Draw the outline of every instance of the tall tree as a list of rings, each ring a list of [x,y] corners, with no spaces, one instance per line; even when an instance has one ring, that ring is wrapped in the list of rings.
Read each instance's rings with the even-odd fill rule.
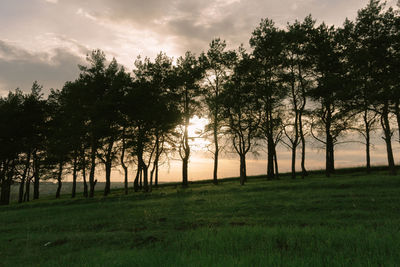
[[[240,184],[244,185],[247,179],[246,162],[246,156],[255,144],[258,135],[262,112],[261,103],[257,94],[257,90],[255,74],[257,71],[255,67],[254,60],[241,47],[239,50],[239,58],[235,65],[234,72],[229,82],[225,85],[226,88],[222,94],[224,106],[224,114],[226,118],[226,132],[231,138],[233,147],[240,158]]]
[[[292,178],[296,178],[296,153],[298,145],[302,145],[301,158],[302,179],[307,175],[305,164],[306,146],[304,120],[304,113],[306,112],[307,96],[312,84],[311,70],[312,62],[309,53],[311,38],[315,23],[311,16],[307,16],[303,22],[296,21],[292,24],[288,25],[284,41],[284,57],[283,66],[285,71],[282,77],[284,83],[288,88],[288,95],[290,106],[288,111],[289,115],[289,120],[285,123],[284,132],[289,142],[284,142],[289,146],[292,151]]]
[[[16,90],[15,93],[9,92],[8,96],[4,98],[0,98],[0,143],[1,147],[0,154],[0,184],[1,188],[0,195],[0,205],[8,205],[10,201],[11,187],[15,173],[15,169],[18,159],[19,154],[22,150],[22,136],[20,131],[23,112],[22,113],[23,95],[20,90]]]
[[[148,58],[142,60],[139,58],[135,64],[136,68],[134,71],[134,83],[127,95],[123,107],[123,112],[127,118],[132,133],[127,136],[130,140],[126,143],[132,148],[132,153],[137,157],[138,169],[134,184],[136,192],[139,187],[139,183],[138,179],[142,176],[144,184],[144,189],[146,192],[152,189],[154,171],[156,170],[159,162],[160,152],[163,141],[163,136],[167,134],[175,128],[179,118],[176,103],[175,94],[173,89],[174,85],[172,60],[161,52],[152,63]],[[149,179],[149,169],[152,163],[154,168],[150,170],[150,182]]]
[[[178,58],[176,69],[176,77],[178,84],[176,92],[179,98],[179,109],[182,115],[182,125],[181,123],[182,133],[180,139],[179,154],[182,160],[182,184],[184,187],[188,186],[188,166],[190,155],[190,150],[188,129],[190,122],[190,118],[198,112],[200,103],[199,101],[199,97],[201,93],[199,81],[202,79],[204,71],[197,58],[190,52],[186,52],[185,56]]]
[[[386,146],[389,170],[392,175],[396,173],[392,144],[392,138],[393,132],[390,121],[390,109],[395,99],[394,93],[395,91],[392,85],[393,77],[397,76],[396,70],[391,72],[390,63],[393,63],[393,44],[392,33],[395,28],[395,17],[394,12],[391,8],[385,11],[385,4],[381,3],[377,0],[370,0],[369,4],[358,12],[355,28],[356,47],[355,52],[355,61],[360,78],[363,91],[366,100],[364,101],[375,113],[379,114],[381,124],[384,134],[384,139]]]
[[[65,127],[64,131],[68,133],[68,136],[71,152],[70,164],[72,165],[72,190],[71,195],[73,199],[76,195],[78,173],[81,169],[83,175],[84,189],[84,196],[87,197],[88,193],[86,179],[86,170],[87,166],[86,161],[86,152],[88,145],[88,141],[87,134],[88,136],[87,128],[85,124],[86,120],[85,111],[85,105],[81,96],[82,92],[81,91],[84,87],[80,80],[77,80],[73,82],[67,82],[60,93],[58,101],[60,102],[61,108],[66,117],[64,119]]]
[[[254,64],[257,64],[259,70],[257,83],[259,99],[262,101],[264,114],[263,117],[262,127],[267,143],[267,152],[268,156],[267,171],[268,180],[275,178],[275,169],[274,158],[276,155],[276,147],[275,140],[276,132],[280,124],[279,112],[277,112],[278,107],[282,105],[282,100],[285,96],[285,91],[281,80],[283,57],[284,31],[278,29],[272,20],[263,19],[258,27],[254,31],[250,40],[250,44],[253,49],[253,53],[255,60]]]
[[[329,27],[323,23],[315,31],[313,37],[313,45],[312,54],[314,61],[313,71],[315,76],[316,86],[311,90],[310,95],[317,104],[313,111],[314,118],[311,131],[313,136],[325,146],[326,162],[326,175],[329,176],[335,171],[334,162],[334,148],[338,141],[340,135],[349,128],[350,117],[348,111],[343,104],[343,96],[346,86],[346,81],[343,60],[343,53],[338,32],[333,26]],[[326,137],[323,140],[322,136]]]
[[[210,123],[206,127],[206,132],[211,132],[214,145],[213,157],[214,161],[213,178],[213,183],[218,185],[218,162],[221,146],[219,141],[221,133],[222,119],[223,121],[221,95],[223,93],[223,89],[229,75],[232,70],[232,65],[235,58],[235,52],[226,50],[226,42],[221,40],[220,38],[215,38],[209,45],[209,50],[201,55],[200,60],[206,71],[205,74],[204,95],[205,103],[207,107],[208,117],[210,119]]]
[[[368,60],[369,52],[364,49],[362,33],[363,31],[362,27],[356,26],[352,21],[346,20],[343,27],[340,31],[344,48],[344,59],[345,68],[348,70],[346,74],[349,85],[348,89],[344,95],[346,103],[355,115],[352,129],[361,134],[365,141],[366,172],[370,174],[371,168],[371,135],[378,120],[377,113],[373,111],[374,105],[373,95],[375,94],[374,90],[369,83],[368,73],[370,73],[370,69],[366,66],[370,64],[364,64],[366,59]],[[360,121],[363,123],[358,123]]]
[[[99,150],[98,156],[100,160],[104,165],[105,169],[105,177],[106,185],[105,183],[104,195],[106,196],[110,193],[111,185],[111,173],[113,160],[115,161],[118,150],[115,145],[120,137],[121,133],[121,113],[119,109],[127,87],[131,86],[131,78],[125,71],[123,67],[119,67],[117,62],[114,58],[107,67],[105,73],[106,88],[103,95],[101,104],[102,108],[101,111],[102,123],[101,130],[102,144]]]
[[[124,69],[120,67],[114,58],[107,66],[107,61],[104,52],[99,50],[95,50],[87,56],[88,66],[79,66],[81,71],[79,79],[83,87],[81,91],[81,95],[82,101],[85,105],[85,110],[90,148],[89,197],[93,197],[96,182],[95,177],[95,170],[98,158],[105,166],[106,186],[104,192],[106,196],[110,191],[110,182],[112,162],[115,158],[115,151],[114,146],[119,129],[118,124],[118,109],[115,105],[119,105],[119,99],[123,88],[122,83],[126,76]]]

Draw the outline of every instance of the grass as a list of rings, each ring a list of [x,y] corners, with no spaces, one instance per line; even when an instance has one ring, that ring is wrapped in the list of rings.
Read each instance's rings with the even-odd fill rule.
[[[163,186],[149,194],[137,193],[124,196],[122,190],[113,190],[111,196],[104,198],[100,196],[90,200],[80,198],[72,200],[67,196],[59,200],[45,199],[20,205],[15,204],[0,208],[0,266],[206,266],[400,266],[400,176],[389,176],[379,171],[367,176],[356,169],[326,178],[319,173],[314,173],[305,180],[292,180],[287,177],[277,181],[268,181],[262,177],[250,178],[245,186],[239,186],[238,180],[228,179],[217,186],[203,183],[193,183],[187,190],[173,184]]]

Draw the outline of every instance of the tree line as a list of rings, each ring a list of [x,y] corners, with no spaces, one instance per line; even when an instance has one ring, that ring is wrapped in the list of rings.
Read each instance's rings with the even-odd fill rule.
[[[335,147],[346,132],[355,131],[361,134],[365,140],[365,162],[367,173],[371,170],[371,133],[379,126],[382,130],[387,152],[388,168],[391,174],[396,174],[392,143],[393,135],[397,125],[400,137],[400,17],[398,11],[377,0],[371,0],[367,6],[359,11],[355,21],[346,20],[341,27],[329,26],[324,23],[318,25],[310,14],[303,20],[290,23],[283,29],[276,26],[272,20],[263,19],[250,38],[250,52],[242,46],[235,50],[228,49],[225,41],[218,38],[212,40],[207,51],[197,56],[189,51],[175,60],[161,52],[154,60],[138,57],[133,72],[129,73],[115,60],[107,61],[104,52],[95,49],[87,57],[87,65],[79,66],[80,72],[77,80],[66,82],[61,90],[52,90],[45,99],[41,86],[35,81],[29,94],[17,89],[0,99],[0,179],[1,191],[0,204],[9,204],[11,184],[19,184],[18,202],[30,201],[30,187],[33,182],[33,199],[39,199],[40,180],[56,179],[58,184],[56,198],[60,197],[63,177],[72,176],[72,197],[76,196],[77,179],[83,179],[85,197],[94,197],[96,182],[96,169],[104,167],[105,183],[104,196],[109,195],[112,169],[119,166],[124,170],[125,194],[129,192],[128,177],[132,169],[133,190],[149,192],[158,185],[159,167],[173,155],[179,155],[182,161],[182,186],[188,186],[188,167],[191,151],[188,129],[191,118],[195,115],[208,117],[209,122],[203,134],[213,145],[211,150],[214,161],[213,182],[218,184],[218,162],[223,146],[222,137],[230,140],[230,148],[239,155],[240,185],[246,183],[246,156],[261,145],[267,148],[267,179],[277,179],[279,174],[276,147],[280,143],[288,147],[292,153],[291,175],[296,178],[296,152],[301,154],[301,178],[307,177],[306,160],[307,136],[311,136],[325,147],[326,175],[330,176],[335,170]]]

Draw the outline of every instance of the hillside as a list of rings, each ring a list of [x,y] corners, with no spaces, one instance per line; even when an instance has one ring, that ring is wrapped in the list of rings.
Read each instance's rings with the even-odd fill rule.
[[[191,184],[187,190],[175,185],[163,186],[149,194],[135,193],[125,196],[121,190],[114,190],[108,198],[97,197],[91,200],[81,199],[71,200],[68,195],[59,200],[47,199],[20,205],[15,204],[0,208],[0,266],[224,266],[394,266],[400,262],[400,176],[389,176],[380,171],[366,177],[362,171],[326,177],[315,173],[305,180],[291,180],[285,177],[277,181],[269,181],[261,177],[250,178],[245,186],[240,186],[237,179],[226,180],[217,186],[204,183]]]

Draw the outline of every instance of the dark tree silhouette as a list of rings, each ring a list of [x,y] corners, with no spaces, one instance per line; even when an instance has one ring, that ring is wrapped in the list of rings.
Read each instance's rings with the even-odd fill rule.
[[[283,52],[284,32],[276,27],[272,20],[265,19],[261,21],[260,25],[255,29],[250,40],[250,44],[253,49],[253,54],[259,71],[257,84],[258,90],[258,96],[263,104],[263,121],[261,126],[263,130],[268,145],[267,150],[268,157],[267,172],[268,179],[275,179],[275,168],[274,159],[276,155],[276,145],[274,136],[276,136],[281,120],[277,111],[278,107],[282,105],[282,100],[285,96],[285,91],[281,81],[283,58]]]
[[[345,85],[344,67],[342,63],[343,52],[341,49],[340,39],[338,35],[338,31],[333,27],[329,27],[325,24],[321,24],[314,33],[313,38],[313,43],[312,56],[314,60],[313,72],[315,76],[316,86],[310,92],[311,97],[317,104],[313,111],[313,121],[311,130],[312,136],[325,145],[326,155],[326,175],[329,176],[335,171],[334,162],[334,148],[338,141],[338,137],[349,128],[350,117],[348,110],[344,109],[343,100],[342,102]],[[323,140],[321,136],[326,137]]]
[[[177,59],[176,78],[178,84],[176,92],[179,98],[179,109],[182,115],[181,134],[179,148],[179,154],[182,160],[182,184],[184,187],[188,186],[188,166],[190,155],[190,150],[188,130],[190,119],[193,116],[198,112],[200,103],[199,101],[199,97],[201,93],[199,82],[203,77],[204,71],[197,58],[190,52],[186,52],[185,56]]]
[[[0,140],[1,144],[0,157],[0,183],[1,187],[0,196],[0,205],[8,205],[10,201],[11,186],[14,180],[15,168],[18,160],[18,156],[22,149],[22,136],[19,130],[21,128],[22,116],[23,94],[19,89],[14,92],[9,92],[8,96],[4,98],[0,98]]]
[[[206,127],[206,132],[211,133],[214,145],[214,151],[212,151],[214,161],[213,178],[213,183],[218,185],[218,162],[221,146],[219,141],[221,138],[221,130],[223,117],[222,112],[221,94],[223,93],[224,84],[225,84],[232,70],[232,65],[235,59],[235,52],[226,50],[226,42],[218,38],[213,40],[209,45],[209,50],[201,55],[200,60],[206,71],[205,75],[204,96],[204,101],[207,107],[208,118],[210,119],[210,123]]]
[[[262,111],[260,102],[257,94],[256,77],[254,74],[256,71],[254,61],[242,48],[240,48],[237,62],[235,63],[234,72],[228,83],[225,85],[225,89],[222,95],[224,106],[224,114],[226,118],[226,132],[231,138],[233,147],[240,158],[240,184],[244,185],[247,179],[246,162],[246,155],[254,145],[259,132],[259,128],[261,120]]]
[[[153,175],[159,163],[160,155],[162,151],[164,136],[169,134],[176,126],[179,120],[179,113],[177,109],[174,90],[173,71],[172,60],[165,55],[161,53],[157,57],[154,63],[147,58],[143,61],[139,58],[136,62],[135,77],[134,83],[127,95],[123,107],[123,112],[128,119],[128,123],[133,134],[129,135],[128,146],[132,148],[132,153],[137,157],[138,167],[138,171],[134,183],[135,191],[139,190],[139,179],[141,175],[144,183],[144,189],[146,192],[152,190]],[[154,168],[150,171],[150,182],[149,179],[149,168],[152,163]]]
[[[367,112],[371,110],[379,115],[381,124],[384,134],[383,138],[386,144],[388,162],[390,173],[395,174],[396,172],[393,154],[392,141],[391,143],[393,133],[390,122],[390,108],[395,98],[394,92],[398,89],[390,83],[396,75],[395,71],[391,71],[390,64],[394,62],[392,53],[393,49],[394,39],[390,38],[395,27],[395,15],[392,9],[384,11],[385,5],[376,0],[371,0],[369,4],[358,12],[355,28],[355,54],[354,63],[357,67],[352,71],[358,76],[361,87],[364,106],[368,111],[365,111],[364,120],[368,121],[370,117]]]
[[[284,60],[283,65],[285,72],[282,78],[288,88],[289,96],[290,109],[288,113],[289,120],[285,123],[284,132],[289,142],[285,142],[292,151],[292,178],[296,178],[296,153],[298,145],[302,145],[301,156],[302,179],[307,175],[305,164],[306,147],[304,123],[304,117],[307,101],[307,96],[312,84],[311,69],[312,63],[309,54],[312,33],[314,29],[315,22],[310,15],[301,23],[296,21],[288,26],[284,41]]]

